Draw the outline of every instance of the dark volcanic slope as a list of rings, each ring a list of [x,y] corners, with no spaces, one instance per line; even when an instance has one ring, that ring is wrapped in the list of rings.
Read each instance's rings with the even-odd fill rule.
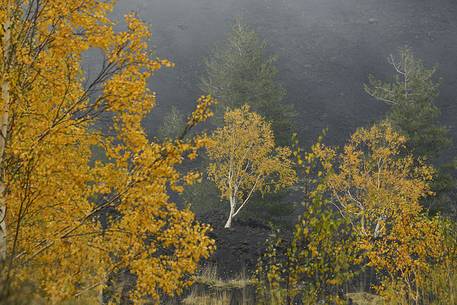
[[[288,102],[293,103],[300,113],[298,127],[302,136],[306,141],[311,140],[322,128],[329,127],[329,137],[334,142],[341,142],[355,127],[364,125],[380,117],[386,107],[368,98],[361,88],[370,72],[382,76],[390,76],[392,71],[385,61],[387,56],[401,46],[408,45],[428,64],[439,64],[439,77],[443,78],[442,93],[438,103],[443,112],[442,120],[454,129],[457,112],[456,100],[457,58],[457,0],[119,0],[117,16],[134,9],[141,17],[151,24],[154,36],[152,43],[159,55],[172,59],[178,66],[173,70],[159,73],[152,85],[159,94],[159,108],[147,123],[152,132],[155,128],[162,112],[167,111],[172,103],[189,111],[194,100],[200,93],[197,88],[197,81],[202,69],[202,60],[214,44],[221,41],[236,16],[241,16],[269,42],[272,51],[279,56],[280,77],[288,91]],[[457,133],[453,130],[453,134],[457,141]]]

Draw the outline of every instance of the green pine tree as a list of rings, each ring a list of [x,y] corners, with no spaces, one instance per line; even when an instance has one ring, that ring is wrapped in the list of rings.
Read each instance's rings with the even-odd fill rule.
[[[434,80],[435,68],[426,68],[421,60],[415,57],[411,50],[407,48],[401,48],[398,57],[390,56],[389,61],[395,72],[393,80],[385,82],[377,79],[370,75],[368,84],[364,86],[367,93],[376,99],[391,106],[387,118],[397,130],[407,136],[409,149],[415,156],[425,158],[439,170],[434,182],[433,189],[437,195],[434,199],[429,200],[428,204],[434,209],[450,208],[449,192],[453,191],[455,182],[450,173],[449,169],[455,167],[448,164],[443,165],[438,162],[439,158],[452,144],[448,129],[439,123],[440,109],[433,103],[439,94],[439,83]]]
[[[238,20],[235,24],[226,41],[221,45],[216,47],[205,62],[206,74],[201,80],[201,89],[219,100],[219,104],[215,119],[220,118],[227,107],[236,108],[246,104],[250,105],[252,110],[258,113],[271,122],[277,141],[281,145],[289,142],[293,126],[294,111],[292,106],[284,103],[283,100],[287,92],[276,80],[277,70],[274,64],[275,56],[266,56],[266,43],[260,39],[256,32]]]

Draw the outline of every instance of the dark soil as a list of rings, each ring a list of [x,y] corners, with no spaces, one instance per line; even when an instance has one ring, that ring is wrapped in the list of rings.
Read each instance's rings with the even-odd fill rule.
[[[223,279],[236,277],[238,275],[244,273],[247,275],[251,275],[255,269],[258,257],[263,253],[265,245],[265,240],[269,237],[271,230],[268,226],[252,219],[243,220],[243,221],[235,219],[231,228],[223,228],[226,220],[226,215],[219,213],[209,213],[201,217],[201,221],[210,224],[214,230],[210,233],[210,237],[215,239],[217,247],[216,251],[206,263],[216,265],[219,274]]]

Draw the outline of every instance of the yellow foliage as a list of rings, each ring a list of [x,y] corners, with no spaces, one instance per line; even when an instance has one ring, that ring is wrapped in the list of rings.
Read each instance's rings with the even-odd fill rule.
[[[281,238],[279,234],[274,233],[272,238],[268,238],[265,253],[259,258],[256,271],[258,304],[295,304],[299,300],[304,304],[346,304],[340,293],[340,288],[345,286],[358,273],[360,257],[360,251],[356,245],[356,240],[348,221],[342,218],[338,212],[330,206],[323,184],[318,156],[311,152],[303,152],[299,145],[297,138],[293,135],[294,150],[293,154],[296,159],[300,169],[304,171],[302,186],[304,193],[303,212],[294,227],[293,233],[290,239]],[[319,137],[318,142],[312,146],[316,148],[321,145],[323,137]]]
[[[155,105],[155,94],[146,87],[149,77],[162,66],[174,66],[169,61],[151,57],[146,45],[150,34],[146,25],[132,14],[125,16],[127,30],[117,33],[108,17],[114,5],[110,2],[98,0],[74,0],[20,1],[4,0],[0,8],[2,112],[1,121],[0,164],[1,171],[0,206],[7,215],[1,219],[1,236],[7,245],[0,244],[3,261],[9,282],[31,281],[46,297],[50,305],[91,288],[102,288],[112,272],[127,269],[136,276],[136,286],[132,296],[140,304],[146,295],[157,301],[160,293],[174,294],[189,284],[188,275],[194,272],[200,258],[209,256],[214,243],[206,235],[210,227],[196,223],[191,211],[178,209],[169,199],[169,190],[181,190],[183,181],[189,183],[199,177],[194,174],[184,176],[175,169],[186,157],[195,158],[197,150],[206,144],[205,137],[161,143],[150,143],[142,126],[142,121]],[[95,78],[86,79],[80,63],[83,53],[96,48],[105,58]],[[189,121],[188,129],[210,116],[211,97],[202,97]],[[101,122],[110,126],[109,131],[99,128]],[[104,227],[100,221],[110,214]]]
[[[221,194],[221,198],[229,200],[231,208],[230,215],[226,226],[230,226],[231,218],[237,215],[248,201],[254,192],[259,192],[263,194],[293,185],[296,180],[296,174],[293,168],[290,149],[286,147],[276,147],[271,124],[267,122],[258,114],[250,111],[247,105],[225,113],[224,118],[224,126],[213,132],[208,149],[208,154],[211,161],[208,170],[208,175],[215,183]]]
[[[381,273],[387,274],[390,279],[400,279],[407,289],[411,290],[420,280],[420,274],[425,274],[430,266],[429,262],[439,257],[442,246],[442,236],[439,229],[438,219],[430,218],[426,216],[420,203],[421,199],[431,194],[429,184],[434,172],[431,167],[414,158],[405,151],[406,138],[395,132],[389,124],[383,123],[367,129],[362,128],[356,131],[340,153],[331,148],[320,145],[314,147],[314,153],[320,157],[325,171],[325,186],[332,198],[332,202],[342,215],[350,221],[356,231],[360,248],[364,251],[369,263]]]

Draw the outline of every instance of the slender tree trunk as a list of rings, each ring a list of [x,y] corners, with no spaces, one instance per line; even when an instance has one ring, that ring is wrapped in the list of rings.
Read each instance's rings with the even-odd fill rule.
[[[100,287],[98,287],[98,300],[100,305],[104,305],[105,304],[104,299],[104,292],[103,285],[100,285]]]
[[[234,212],[235,212],[235,205],[236,203],[234,198],[230,198],[230,213],[226,223],[224,227],[225,228],[230,228],[231,226],[232,221]]]
[[[2,93],[3,105],[1,121],[0,148],[0,218],[0,260],[5,260],[7,251],[7,244],[6,240],[7,236],[6,217],[6,204],[7,206],[6,197],[6,190],[4,160],[4,155],[6,147],[6,139],[8,126],[9,114],[9,82],[5,80],[2,84]]]
[[[5,170],[5,159],[4,157],[6,148],[6,144],[9,121],[10,94],[9,65],[9,57],[11,41],[11,11],[12,1],[8,1],[7,20],[3,25],[4,33],[2,39],[3,58],[1,60],[3,61],[2,66],[2,74],[1,91],[2,103],[0,127],[0,204],[0,260],[6,260],[7,248],[6,240],[7,236],[6,217],[7,208],[6,195]]]

